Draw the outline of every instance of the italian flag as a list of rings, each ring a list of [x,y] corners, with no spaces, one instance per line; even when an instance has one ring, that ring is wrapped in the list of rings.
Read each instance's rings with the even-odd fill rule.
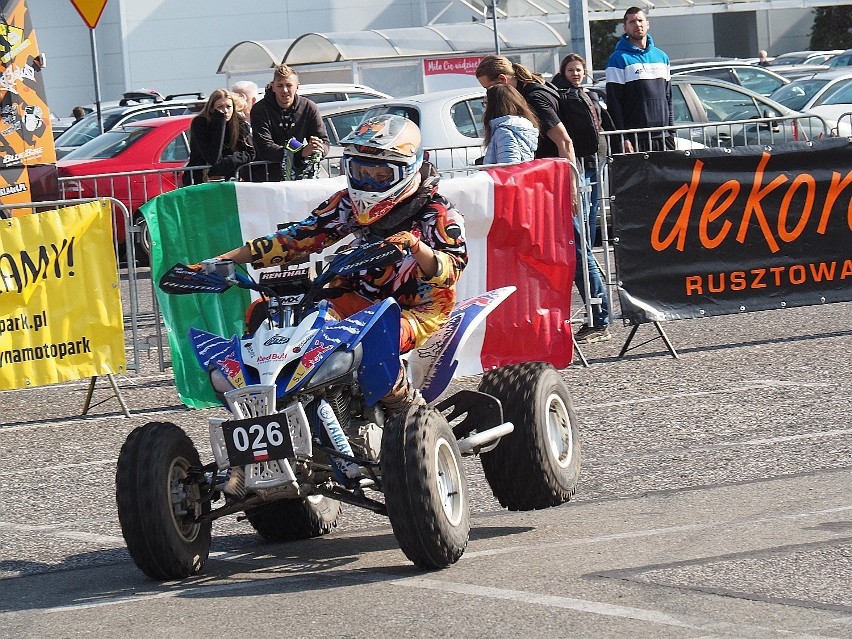
[[[572,356],[571,301],[575,256],[571,215],[570,168],[566,160],[544,159],[504,168],[477,171],[469,176],[442,179],[439,190],[464,215],[469,261],[456,289],[459,301],[502,286],[514,286],[518,289],[491,314],[464,348],[456,375],[474,375],[491,368],[526,361],[546,361],[561,369],[570,364]],[[152,275],[155,286],[164,272],[177,263],[192,264],[222,253],[308,215],[312,209],[336,191],[346,188],[345,177],[338,178],[262,184],[235,182],[212,183],[183,188],[158,196],[142,208],[153,244]],[[177,389],[184,404],[197,408],[218,405],[205,373],[199,367],[187,339],[190,326],[228,337],[244,333],[244,312],[251,300],[249,292],[233,288],[222,294],[167,295],[155,287],[167,329]]]

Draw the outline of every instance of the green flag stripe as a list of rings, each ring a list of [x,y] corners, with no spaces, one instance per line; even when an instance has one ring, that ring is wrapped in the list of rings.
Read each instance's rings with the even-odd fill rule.
[[[150,229],[153,253],[151,266],[153,282],[158,282],[162,274],[176,263],[192,264],[234,248],[242,243],[235,182],[222,182],[185,187],[157,197],[142,207],[142,212]],[[168,337],[177,390],[183,402],[194,409],[218,405],[206,373],[200,369],[188,339],[188,328],[195,327],[224,336],[241,335],[244,329],[244,310],[250,302],[250,292],[240,289],[231,289],[221,295],[206,294],[166,295],[155,286],[158,301],[169,329]]]

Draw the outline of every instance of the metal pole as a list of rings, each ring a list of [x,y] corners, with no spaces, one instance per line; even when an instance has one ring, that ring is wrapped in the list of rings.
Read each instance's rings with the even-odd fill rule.
[[[571,38],[570,43],[572,51],[581,54],[586,60],[587,71],[590,77],[592,75],[593,63],[591,56],[591,44],[588,14],[588,0],[584,0],[577,2],[571,2],[569,6],[569,20],[570,34]]]
[[[99,76],[95,35],[95,30],[90,27],[90,40],[93,68],[93,73],[98,124],[101,135],[104,131],[99,82]]]
[[[495,54],[500,56],[500,46],[498,29],[497,24],[497,11],[496,0],[492,0],[491,4],[492,12],[492,18],[494,35],[495,47]]]

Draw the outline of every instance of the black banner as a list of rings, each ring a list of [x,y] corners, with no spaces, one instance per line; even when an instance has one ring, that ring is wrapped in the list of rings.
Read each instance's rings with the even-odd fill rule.
[[[634,324],[662,320],[682,319],[852,300],[852,144],[844,138],[805,143],[793,142],[770,147],[748,147],[613,156],[611,168],[613,233],[620,299],[624,319]]]

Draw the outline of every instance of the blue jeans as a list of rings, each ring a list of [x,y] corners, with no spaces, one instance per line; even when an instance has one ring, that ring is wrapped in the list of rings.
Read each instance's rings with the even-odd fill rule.
[[[594,166],[588,163],[585,173],[585,180],[587,184],[591,184],[591,188],[588,225],[587,250],[584,256],[580,236],[582,214],[573,216],[574,235],[576,255],[575,282],[582,300],[585,302],[587,298],[582,264],[584,259],[588,265],[589,279],[589,292],[592,298],[597,298],[601,299],[601,304],[592,304],[592,317],[593,325],[597,327],[607,327],[610,323],[608,299],[601,272],[592,252],[592,247],[597,230],[598,196],[597,172]]]

